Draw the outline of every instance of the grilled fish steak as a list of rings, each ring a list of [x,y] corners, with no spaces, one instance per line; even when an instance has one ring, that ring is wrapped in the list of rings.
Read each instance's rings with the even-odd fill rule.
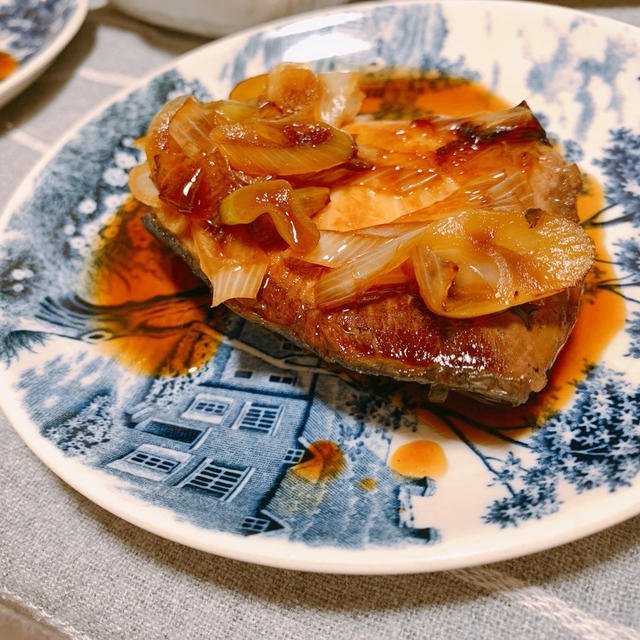
[[[212,206],[211,185],[185,207],[167,191],[162,155],[173,142],[168,132],[177,109],[156,128],[155,141],[146,145],[145,190],[132,186],[134,194],[151,206],[144,223],[155,236],[176,251],[219,297],[225,284],[211,265],[227,259],[242,263],[237,248],[228,250],[229,236],[245,248],[257,242],[261,250],[250,255],[251,271],[256,271],[254,291],[222,300],[233,311],[288,338],[324,359],[360,373],[429,384],[432,400],[451,389],[493,402],[518,405],[546,385],[548,372],[576,322],[584,277],[593,259],[592,245],[577,223],[576,198],[581,186],[580,172],[557,153],[525,103],[499,114],[477,114],[466,118],[428,117],[409,122],[367,121],[351,116],[334,128],[310,127],[286,133],[288,144],[318,149],[327,139],[337,157],[332,163],[320,158],[310,170],[277,173],[262,167],[263,157],[236,160],[231,145],[246,144],[247,134],[237,126],[234,135],[215,133],[215,124],[198,126],[215,144],[195,157],[228,171],[220,198]],[[249,104],[277,112],[276,119],[307,123],[298,109],[262,97]],[[201,164],[177,185],[184,191],[195,185],[207,166]],[[372,261],[386,264],[386,270],[374,265],[366,277],[357,268]],[[244,219],[243,201],[261,213]],[[364,248],[357,252],[351,239],[355,236]],[[158,131],[165,132],[164,146],[157,143]],[[227,111],[217,121],[233,119]],[[301,201],[310,213],[300,214]]]
[[[526,402],[531,392],[541,391],[547,383],[547,372],[565,343],[576,320],[582,288],[575,287],[520,308],[471,319],[454,319],[438,316],[427,309],[417,292],[401,286],[390,288],[338,310],[317,309],[310,303],[313,285],[321,275],[322,268],[293,259],[281,261],[272,267],[257,299],[230,299],[225,304],[234,312],[281,335],[319,355],[323,359],[363,374],[383,375],[399,380],[425,383],[473,395],[492,402],[516,405]],[[143,220],[150,232],[184,258],[194,272],[208,284],[209,280],[200,268],[198,258],[188,251],[175,236],[165,230],[154,214],[147,214]]]

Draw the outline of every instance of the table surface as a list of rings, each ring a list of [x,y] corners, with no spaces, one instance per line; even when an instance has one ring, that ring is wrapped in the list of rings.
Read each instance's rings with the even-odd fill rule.
[[[431,574],[373,577],[334,576],[292,572],[245,564],[196,551],[152,535],[107,513],[61,482],[27,448],[0,413],[0,505],[0,640],[23,638],[51,639],[226,638],[450,638],[454,633],[465,638],[537,638],[640,639],[640,516],[568,545],[531,556],[487,566]],[[82,29],[45,74],[34,85],[0,111],[0,204],[2,208],[17,184],[49,146],[90,109],[154,69],[205,42],[202,38],[157,28],[125,16],[103,2],[93,1]],[[640,1],[587,0],[561,3],[640,25]]]

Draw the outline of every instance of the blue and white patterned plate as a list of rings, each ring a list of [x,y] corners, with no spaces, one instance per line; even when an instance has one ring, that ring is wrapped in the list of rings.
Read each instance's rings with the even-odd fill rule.
[[[278,22],[212,43],[180,60],[100,110],[59,144],[18,190],[4,214],[0,239],[0,354],[3,358],[1,405],[26,443],[61,478],[104,508],[148,530],[196,548],[257,563],[310,570],[361,573],[397,573],[444,569],[513,557],[567,542],[640,512],[640,125],[639,121],[640,33],[629,26],[572,11],[533,3],[447,1],[358,4]],[[136,251],[157,251],[126,208],[126,171],[140,159],[133,144],[162,102],[182,91],[223,98],[241,78],[265,71],[281,60],[309,61],[318,69],[382,66],[438,69],[476,79],[514,104],[525,98],[566,152],[605,188],[602,207],[584,224],[603,236],[609,262],[599,262],[590,282],[587,303],[622,315],[601,355],[581,363],[566,402],[532,429],[513,413],[491,418],[456,405],[416,406],[400,388],[337,374],[309,355],[229,314],[208,311],[202,288],[109,303],[92,297],[96,251],[108,262],[122,289],[160,266],[136,261]],[[176,358],[195,363],[176,376],[138,374],[118,356],[120,347],[154,340],[158,371],[167,374]],[[423,470],[398,473],[398,448],[423,455]],[[127,238],[125,250],[108,254],[115,237]]]
[[[0,0],[0,51],[10,54],[18,63],[18,68],[3,80],[0,80],[0,106],[4,105],[35,80],[47,67],[75,35],[84,21],[87,12],[88,0]]]

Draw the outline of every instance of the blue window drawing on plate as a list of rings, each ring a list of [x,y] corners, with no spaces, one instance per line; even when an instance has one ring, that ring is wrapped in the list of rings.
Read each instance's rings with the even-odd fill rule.
[[[164,482],[171,476],[189,462],[193,458],[190,454],[146,443],[138,447],[124,456],[108,463],[108,467],[150,480]]]
[[[159,457],[143,451],[137,451],[128,458],[129,463],[137,464],[156,470],[162,473],[169,473],[177,467],[179,463],[177,460],[171,460]]]
[[[164,438],[170,439],[187,444],[193,444],[202,434],[202,430],[190,428],[154,420],[150,420],[141,430]]]
[[[182,486],[206,491],[215,497],[222,501],[229,501],[237,494],[246,483],[253,471],[252,467],[226,467],[216,463],[210,459],[206,459],[202,465],[182,483]]]
[[[272,374],[268,377],[270,382],[275,382],[284,384],[291,385],[295,384],[296,380],[296,376],[286,375]]]
[[[198,394],[188,408],[181,416],[216,424],[220,423],[232,404],[232,400],[227,398],[205,394]]]
[[[265,433],[272,433],[277,425],[283,408],[279,405],[274,405],[262,403],[251,403],[246,405],[239,418],[236,424],[237,429],[241,429],[257,431]]]
[[[243,370],[238,370],[234,372],[234,377],[238,378],[247,379],[248,379],[252,377],[252,373],[251,371]]]
[[[266,519],[252,516],[247,516],[240,526],[240,529],[248,533],[261,533],[267,530],[268,526],[269,528],[270,521]]]
[[[304,456],[306,450],[297,448],[291,448],[287,450],[284,456],[283,461],[284,464],[296,464],[300,462]]]

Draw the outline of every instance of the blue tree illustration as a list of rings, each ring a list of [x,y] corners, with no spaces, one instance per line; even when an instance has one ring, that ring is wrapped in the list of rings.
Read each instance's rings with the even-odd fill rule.
[[[602,169],[605,180],[606,199],[604,208],[598,211],[582,223],[585,228],[594,227],[607,227],[627,223],[636,228],[640,227],[640,135],[627,128],[611,130],[609,146],[605,147],[602,157],[595,160],[594,164]],[[640,243],[637,238],[629,237],[615,243],[616,250],[614,258],[610,263],[618,267],[620,274],[613,278],[602,278],[598,265],[605,262],[602,258],[598,258],[595,265],[593,282],[590,286],[595,289],[607,290],[634,304],[640,304]],[[630,348],[626,355],[640,359],[640,313],[636,310],[632,310],[626,329],[631,338]]]
[[[538,457],[538,464],[561,477],[574,486],[578,493],[605,485],[611,492],[622,486],[628,486],[640,469],[640,388],[631,389],[621,373],[597,366],[592,373],[577,386],[575,402],[570,409],[551,418],[530,440],[530,445]]]
[[[517,442],[527,454],[519,458],[510,450],[503,459],[484,455],[477,446],[471,445],[492,475],[492,485],[503,486],[506,495],[493,501],[486,510],[483,520],[501,527],[514,526],[523,521],[540,518],[559,509],[558,486],[563,479],[578,493],[604,486],[613,492],[620,487],[629,486],[640,470],[640,387],[630,391],[627,382],[620,373],[597,366],[592,368],[586,378],[576,385],[575,401],[571,407],[552,416],[525,442]]]
[[[82,455],[101,444],[109,441],[111,432],[117,422],[114,412],[113,397],[107,393],[102,393],[95,396],[81,407],[79,411],[62,420],[57,420],[45,426],[42,431],[44,437],[52,441],[60,450],[69,455]]]
[[[640,227],[640,134],[634,133],[628,128],[619,128],[610,132],[610,145],[604,149],[603,157],[595,160],[594,164],[600,167],[605,177],[606,207],[596,213],[583,223],[586,227],[607,226],[624,222],[629,222],[635,227]],[[603,214],[610,209],[619,210],[619,214],[611,218],[603,219]]]
[[[627,325],[627,331],[631,337],[631,342],[627,355],[628,355],[634,358],[640,358],[640,312],[636,311],[631,314],[631,315]]]
[[[634,238],[627,238],[615,242],[616,249],[613,261],[606,261],[599,257],[593,269],[593,275],[585,289],[586,294],[592,294],[600,290],[608,291],[635,305],[640,305],[640,242]],[[625,328],[630,337],[630,346],[626,355],[636,358],[640,358],[640,312],[634,309],[631,313]],[[618,274],[613,277],[607,278],[602,278],[602,271],[598,265],[605,263],[616,265]]]

